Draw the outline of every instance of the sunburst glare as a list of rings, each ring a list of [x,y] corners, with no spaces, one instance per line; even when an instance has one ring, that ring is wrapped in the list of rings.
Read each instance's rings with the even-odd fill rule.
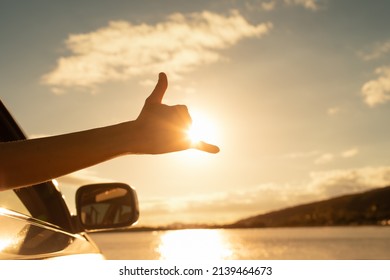
[[[194,145],[199,142],[202,141],[213,143],[217,142],[216,140],[217,136],[216,129],[212,122],[206,115],[198,113],[199,112],[191,112],[191,116],[193,121],[191,127],[188,129],[187,134],[189,138]]]

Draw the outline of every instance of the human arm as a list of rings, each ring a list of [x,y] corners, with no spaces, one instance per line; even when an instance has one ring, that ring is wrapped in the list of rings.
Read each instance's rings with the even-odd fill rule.
[[[194,148],[212,153],[218,153],[219,147],[202,142],[197,143],[195,147],[188,137],[186,132],[191,124],[191,119],[187,109],[184,105],[169,106],[161,103],[168,85],[167,78],[164,73],[160,73],[159,80],[151,95],[146,99],[144,107],[136,120],[99,128],[66,134],[42,138],[3,143],[0,143],[0,190],[16,188],[31,185],[49,180],[111,159],[119,156],[131,154],[160,154],[174,152]]]

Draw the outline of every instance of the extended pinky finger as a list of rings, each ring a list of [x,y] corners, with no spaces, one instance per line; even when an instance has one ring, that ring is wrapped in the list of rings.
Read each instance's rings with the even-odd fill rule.
[[[193,148],[198,149],[198,150],[206,152],[215,154],[219,152],[220,150],[220,148],[219,147],[202,141],[199,141],[193,144]]]

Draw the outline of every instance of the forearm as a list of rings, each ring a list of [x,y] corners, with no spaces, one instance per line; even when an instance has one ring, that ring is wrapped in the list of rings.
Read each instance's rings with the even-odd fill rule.
[[[26,186],[45,181],[91,166],[124,154],[137,153],[137,143],[135,138],[137,134],[134,122],[127,122],[120,124],[73,133],[25,141],[20,141],[5,143],[1,143],[0,148],[0,190]]]
[[[0,143],[0,190],[9,189],[31,185],[49,180],[106,161],[115,157],[127,154],[160,154],[180,151],[193,148],[212,153],[219,153],[219,147],[202,142],[193,145],[188,137],[187,131],[191,124],[191,118],[185,105],[168,106],[161,103],[162,99],[167,88],[167,78],[165,74],[160,73],[158,82],[151,95],[147,98],[139,116],[135,121],[130,121],[115,125],[62,135],[30,140],[4,143]]]

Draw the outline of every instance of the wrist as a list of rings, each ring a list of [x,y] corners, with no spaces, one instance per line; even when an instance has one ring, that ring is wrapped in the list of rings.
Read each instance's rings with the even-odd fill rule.
[[[141,129],[137,122],[135,121],[129,121],[122,123],[118,124],[119,128],[119,139],[124,142],[120,145],[121,149],[120,153],[123,154],[143,154],[142,143]],[[145,141],[145,139],[142,140]]]

